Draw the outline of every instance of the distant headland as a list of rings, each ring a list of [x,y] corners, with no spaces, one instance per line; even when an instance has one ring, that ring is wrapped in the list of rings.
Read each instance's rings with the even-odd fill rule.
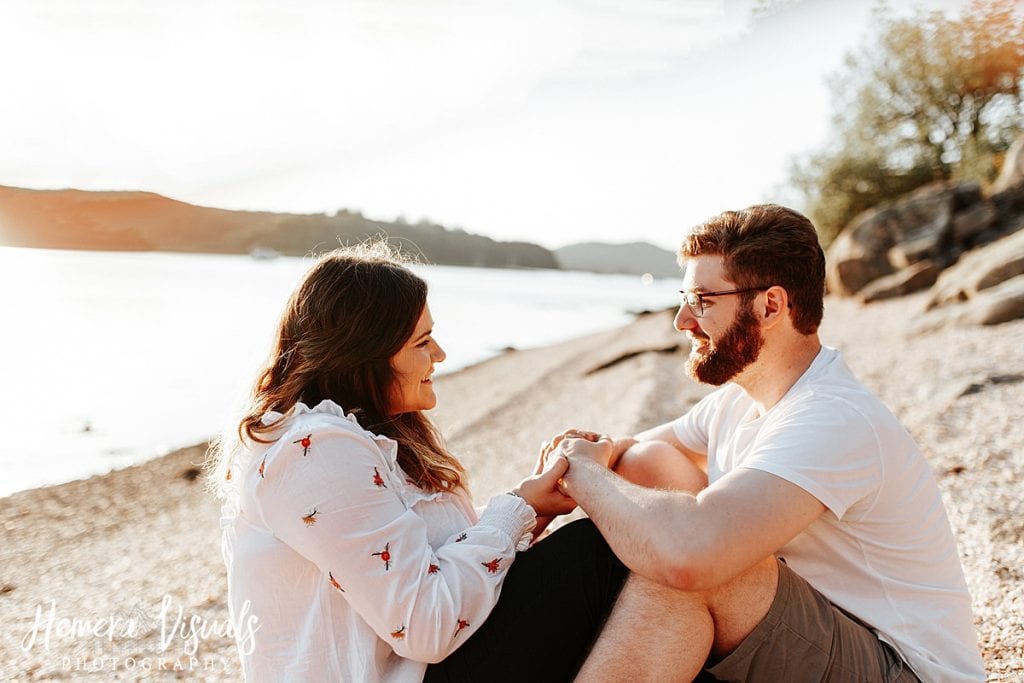
[[[124,191],[42,190],[0,186],[0,246],[115,251],[156,251],[231,254],[250,254],[256,258],[271,258],[277,255],[301,256],[383,235],[408,253],[432,264],[487,267],[567,269],[669,276],[677,274],[671,252],[649,245],[638,251],[634,245],[572,245],[553,251],[529,242],[506,242],[425,221],[416,222],[371,220],[358,212],[340,210],[332,214],[303,214],[229,210],[194,205],[150,192]],[[620,249],[622,258],[610,263],[606,254]]]

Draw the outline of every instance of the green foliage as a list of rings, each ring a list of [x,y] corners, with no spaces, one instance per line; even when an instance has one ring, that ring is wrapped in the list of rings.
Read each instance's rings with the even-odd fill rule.
[[[978,180],[986,184],[995,178],[1000,158],[1024,123],[1022,88],[1024,81],[1024,18],[1016,12],[1013,0],[975,0],[957,17],[919,11],[910,18],[897,18],[883,7],[874,15],[876,38],[850,56],[830,84],[833,102],[833,140],[827,148],[792,162],[791,183],[804,196],[805,206],[826,244],[859,212],[890,200],[933,180]]]

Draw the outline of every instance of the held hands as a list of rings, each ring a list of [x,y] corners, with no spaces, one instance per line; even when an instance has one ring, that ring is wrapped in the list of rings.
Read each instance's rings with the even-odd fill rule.
[[[556,453],[562,455],[570,461],[582,458],[590,459],[606,468],[614,466],[615,445],[611,437],[590,432],[582,432],[574,430],[570,430],[565,433],[565,438],[560,440],[556,448]]]
[[[569,463],[565,456],[575,457],[579,456],[588,457],[608,468],[614,467],[624,451],[637,442],[630,437],[614,440],[609,436],[579,429],[568,429],[542,444],[533,476],[523,480],[515,490],[535,511],[538,517],[538,530],[546,527],[552,517],[571,512],[576,508],[575,502],[563,493],[561,479],[568,470]]]
[[[593,458],[609,469],[614,469],[623,453],[638,442],[629,436],[617,439],[594,432],[577,429],[568,429],[557,435],[550,440],[542,444],[537,467],[538,472],[542,469],[547,457],[556,451],[561,443],[567,439],[582,439],[592,443],[601,443],[606,442],[611,444],[611,451],[609,457],[604,460]]]
[[[571,512],[576,508],[576,503],[559,491],[558,482],[568,469],[568,463],[564,457],[554,457],[546,458],[542,457],[533,476],[524,479],[514,491],[528,503],[534,510],[538,518],[549,518]],[[550,519],[543,522],[545,526]]]

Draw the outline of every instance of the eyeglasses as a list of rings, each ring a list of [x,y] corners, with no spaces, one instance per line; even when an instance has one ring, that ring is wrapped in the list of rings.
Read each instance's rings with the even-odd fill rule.
[[[709,297],[739,294],[754,291],[766,291],[772,285],[712,292],[696,292],[680,290],[683,302],[688,307],[695,317],[699,318],[703,317],[705,312],[704,305],[704,299]]]

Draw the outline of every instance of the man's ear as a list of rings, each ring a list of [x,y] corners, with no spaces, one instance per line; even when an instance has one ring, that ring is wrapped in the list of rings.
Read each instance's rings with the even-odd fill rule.
[[[785,317],[788,312],[789,305],[788,294],[784,288],[776,285],[771,287],[765,292],[764,303],[761,313],[765,327],[772,327]]]

